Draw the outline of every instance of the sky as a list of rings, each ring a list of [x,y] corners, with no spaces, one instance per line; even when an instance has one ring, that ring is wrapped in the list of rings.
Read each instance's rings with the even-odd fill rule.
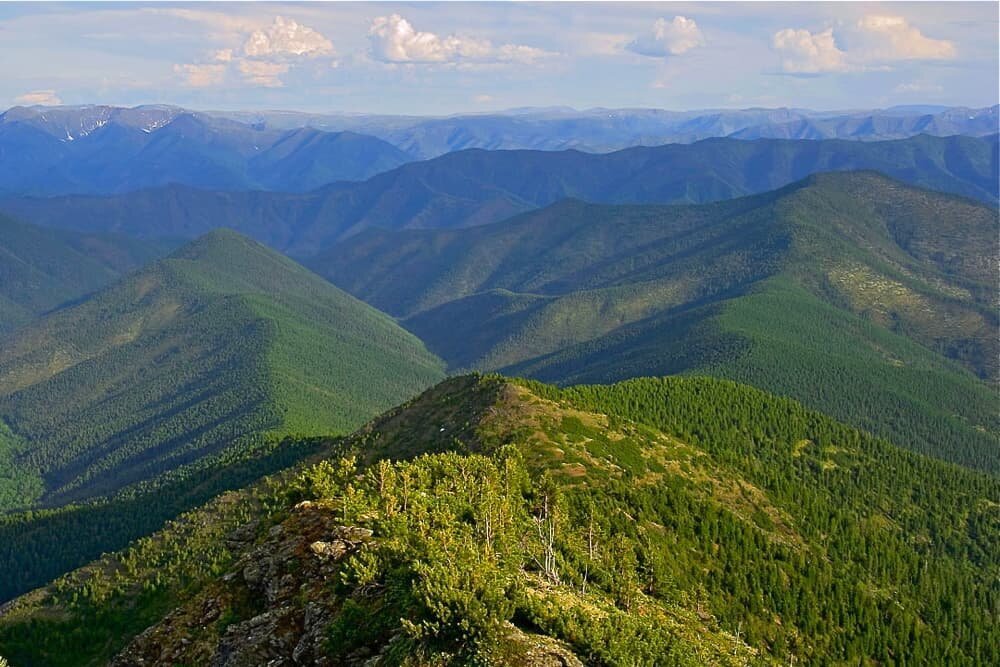
[[[21,104],[169,104],[211,110],[294,109],[303,111],[435,115],[545,106],[688,109],[766,107],[790,107],[834,110],[925,104],[983,107],[999,103],[998,2],[989,2],[849,3],[788,2],[604,3],[473,3],[469,2],[365,3],[0,3],[0,108]]]

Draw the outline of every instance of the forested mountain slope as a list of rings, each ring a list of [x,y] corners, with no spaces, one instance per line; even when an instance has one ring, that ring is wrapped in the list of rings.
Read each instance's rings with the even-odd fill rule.
[[[313,268],[346,290],[398,318],[455,368],[501,369],[557,382],[604,382],[651,374],[711,372],[795,397],[834,416],[918,450],[987,469],[998,470],[997,299],[995,280],[1000,230],[997,210],[971,201],[911,187],[872,173],[821,174],[773,193],[698,207],[604,206],[568,201],[497,224],[461,230],[372,231],[355,236],[312,261]]]
[[[142,238],[192,237],[221,226],[231,227],[284,252],[303,258],[365,229],[456,228],[495,222],[570,197],[598,203],[704,203],[773,190],[818,172],[873,169],[911,184],[996,203],[998,195],[997,137],[919,137],[896,141],[880,142],[711,139],[693,144],[630,149],[602,155],[569,152],[463,150],[424,162],[411,163],[359,183],[340,183],[307,193],[222,192],[174,186],[108,197],[9,198],[0,201],[0,209],[36,224],[85,231],[114,231]]]
[[[0,335],[29,321],[38,315],[107,285],[123,275],[167,254],[175,244],[165,241],[141,241],[108,234],[82,234],[24,224],[0,214]]]
[[[71,307],[56,311],[18,330],[0,343],[0,402],[3,505],[23,505],[35,500],[49,505],[107,493],[131,483],[149,479],[228,448],[247,448],[288,433],[315,434],[345,432],[443,376],[440,362],[415,338],[387,317],[282,256],[232,231],[217,231],[192,242],[166,258]]]
[[[731,382],[700,378],[639,379],[611,386],[555,387],[467,376],[447,381],[322,451],[313,462],[217,499],[173,522],[164,530],[9,604],[0,611],[0,651],[18,666],[185,664],[241,665],[262,660],[345,665],[431,664],[562,665],[928,664],[983,665],[1000,660],[996,623],[1000,484],[997,479],[907,452],[783,399]]]

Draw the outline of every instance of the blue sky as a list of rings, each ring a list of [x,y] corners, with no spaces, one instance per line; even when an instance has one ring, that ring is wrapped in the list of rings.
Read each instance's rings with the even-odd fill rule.
[[[989,105],[998,103],[998,3],[721,3],[115,3],[0,3],[0,104],[167,103],[202,109],[289,109],[407,114],[441,114],[532,106],[697,108],[783,106],[829,109],[869,108],[903,104]]]

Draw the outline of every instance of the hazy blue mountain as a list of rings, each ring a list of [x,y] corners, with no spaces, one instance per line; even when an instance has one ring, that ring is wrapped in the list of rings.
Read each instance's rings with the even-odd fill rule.
[[[905,138],[919,134],[945,136],[957,134],[977,136],[992,134],[999,131],[997,106],[980,109],[924,105],[872,110],[822,112],[803,109],[767,108],[679,111],[655,109],[592,109],[580,111],[565,107],[515,109],[499,112],[432,118],[346,114],[301,114],[292,112],[224,113],[218,115],[275,128],[289,128],[307,125],[332,131],[349,130],[377,136],[417,156],[428,158],[466,148],[562,150],[570,148],[591,152],[608,152],[634,146],[652,146],[670,143],[688,143],[712,137],[771,138],[878,140]]]
[[[876,170],[907,183],[996,203],[998,194],[997,137],[920,137],[886,142],[710,139],[692,144],[634,148],[603,155],[574,151],[458,151],[427,161],[410,163],[358,183],[339,183],[306,193],[210,191],[177,185],[108,197],[7,198],[0,201],[0,209],[36,224],[85,231],[114,231],[141,238],[193,237],[220,226],[230,227],[295,256],[307,256],[365,229],[457,228],[491,223],[570,197],[598,203],[704,203],[773,190],[815,173],[834,170]]]
[[[171,184],[185,184],[209,189],[303,191],[341,180],[361,180],[411,160],[407,154],[384,141],[350,132],[330,133],[312,129],[280,130],[262,128],[170,107],[124,109],[109,107],[85,107],[81,108],[33,109],[15,108],[0,116],[0,192],[37,195],[118,193]]]

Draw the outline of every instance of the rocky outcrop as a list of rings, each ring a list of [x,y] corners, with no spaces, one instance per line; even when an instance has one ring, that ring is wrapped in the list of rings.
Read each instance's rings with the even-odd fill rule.
[[[286,667],[329,664],[324,655],[325,632],[333,617],[335,600],[324,591],[339,562],[367,546],[373,538],[371,530],[338,524],[333,509],[320,503],[304,502],[296,506],[287,520],[270,528],[262,540],[251,540],[257,526],[245,527],[229,537],[229,546],[246,548],[237,565],[214,586],[140,635],[111,662],[116,667],[182,664],[209,665],[213,667]]]

